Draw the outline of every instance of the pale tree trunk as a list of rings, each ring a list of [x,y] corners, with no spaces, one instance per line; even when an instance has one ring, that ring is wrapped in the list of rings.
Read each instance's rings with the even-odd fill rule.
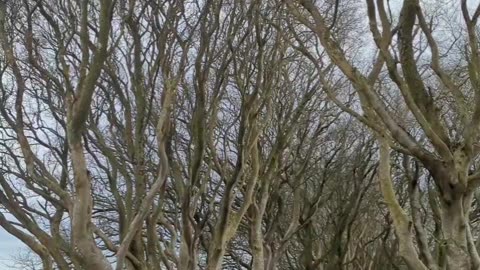
[[[172,80],[165,83],[165,87],[162,98],[162,108],[159,114],[156,129],[157,142],[160,162],[157,178],[145,196],[140,205],[138,211],[130,223],[126,232],[125,238],[122,240],[117,253],[117,270],[122,270],[125,258],[131,244],[135,237],[138,233],[142,226],[143,222],[147,216],[154,200],[156,196],[160,191],[166,180],[169,172],[169,164],[166,147],[168,138],[170,133],[170,124],[171,113],[173,109],[173,103],[177,90],[178,80]]]
[[[416,171],[412,171],[410,167],[410,159],[408,156],[404,156],[403,161],[403,166],[405,170],[406,181],[407,180],[409,184],[409,192],[411,211],[412,221],[419,250],[419,254],[420,258],[425,264],[429,269],[438,270],[438,264],[434,260],[431,252],[430,252],[428,240],[425,228],[424,228],[421,215],[421,208],[419,182],[419,167],[416,163],[415,170]]]
[[[275,264],[279,258],[275,255],[275,251],[281,255],[286,248],[287,243],[300,226],[298,221],[301,214],[301,203],[303,200],[301,193],[301,189],[297,188],[294,193],[294,200],[290,223],[287,230],[280,241],[280,246],[278,250],[274,250],[275,244],[270,246],[264,242],[264,235],[262,226],[264,217],[270,197],[270,190],[275,177],[281,168],[281,164],[282,156],[286,148],[290,143],[299,124],[298,120],[311,99],[314,92],[310,91],[304,94],[301,101],[292,113],[291,117],[283,129],[285,133],[276,135],[278,136],[265,165],[261,165],[266,168],[265,173],[260,176],[261,188],[257,195],[258,199],[254,199],[250,208],[250,212],[252,221],[250,225],[250,245],[252,253],[252,270],[275,269]],[[306,163],[295,171],[296,184],[300,183],[304,181],[305,167],[309,165],[307,161]],[[315,131],[313,142],[319,134],[322,126],[320,124]],[[307,157],[310,157],[314,148],[313,145],[307,153]]]
[[[252,203],[251,210],[253,213],[253,219],[252,224],[250,227],[250,244],[252,255],[252,270],[262,270],[266,269],[265,266],[265,257],[263,243],[263,234],[262,230],[263,212],[257,205],[253,204]],[[266,194],[262,193],[262,196],[266,197]],[[259,207],[263,208],[262,205]]]
[[[258,139],[263,127],[258,118],[259,116],[256,112],[263,108],[267,105],[262,104],[263,98],[258,91],[246,96],[246,100],[241,109],[239,133],[237,139],[239,147],[237,161],[232,175],[226,184],[225,190],[225,194],[222,198],[218,216],[214,229],[211,242],[208,249],[207,270],[221,270],[222,262],[228,243],[235,234],[244,216],[253,202],[260,171],[260,152],[258,143]],[[264,95],[268,97],[270,88],[262,82],[264,60],[263,55],[263,47],[260,47],[258,57],[258,68],[256,82],[258,88],[264,87],[266,92]],[[244,180],[243,201],[240,209],[236,211],[232,209],[232,205],[235,199],[238,186]],[[250,164],[249,174],[245,173],[247,165]]]
[[[427,270],[428,269],[419,258],[413,242],[413,237],[411,223],[408,218],[407,215],[400,205],[395,195],[390,173],[390,152],[388,143],[385,138],[378,136],[378,139],[380,147],[379,175],[378,176],[382,193],[385,201],[392,217],[396,234],[399,244],[399,252],[411,270]]]
[[[277,268],[276,266],[278,259],[277,253],[274,252],[276,251],[271,248],[273,247],[265,246],[264,250],[265,254],[265,270],[276,270]]]
[[[180,248],[179,265],[179,269],[192,270],[193,270],[197,269],[198,261],[198,252],[196,247],[196,243],[192,243],[188,241],[182,237],[181,245]]]
[[[191,212],[190,203],[189,192],[182,192],[185,194],[181,195],[184,197],[182,205],[182,233],[181,237],[179,269],[192,270],[197,269],[198,261],[198,238],[195,233],[195,229],[190,219],[191,217]]]
[[[463,269],[468,270],[472,269],[472,264],[475,260],[475,254],[479,253],[475,250],[469,250],[468,239],[468,217],[471,207],[471,196],[467,188],[468,184],[467,168],[469,167],[469,159],[464,150],[460,149],[456,149],[453,153],[453,160],[447,164],[440,163],[436,163],[432,166],[427,167],[436,183],[439,191],[440,207],[441,232],[445,241],[446,255],[445,253],[447,269]]]
[[[473,196],[473,191],[468,191],[466,197],[465,195],[464,204],[464,210],[466,229],[468,248],[469,253],[471,258],[472,266],[473,269],[480,269],[480,256],[476,247],[474,238],[473,237],[471,230],[470,222],[469,217],[469,213],[470,213]]]
[[[71,211],[72,223],[72,242],[74,246],[74,250],[80,255],[82,265],[87,269],[110,270],[112,268],[105,256],[97,245],[93,236],[92,211],[93,205],[93,201],[91,193],[92,188],[90,176],[87,167],[86,160],[82,143],[82,135],[85,129],[85,125],[90,109],[93,94],[104,63],[107,57],[107,51],[111,20],[113,7],[111,1],[105,1],[101,2],[99,39],[98,51],[94,54],[92,62],[89,59],[89,41],[88,24],[87,20],[88,16],[89,1],[85,0],[81,2],[81,30],[82,60],[80,71],[81,75],[77,89],[77,97],[73,97],[72,93],[69,94],[67,102],[67,131],[69,147],[71,155],[75,186],[75,194],[72,213]]]
[[[101,251],[96,245],[93,236],[93,228],[91,222],[92,201],[91,194],[91,181],[90,176],[87,170],[83,148],[80,140],[75,140],[75,142],[70,144],[70,148],[72,161],[72,165],[74,172],[76,196],[74,200],[74,205],[72,214],[72,243],[73,241],[75,251],[80,254],[82,266],[83,264],[86,269],[113,269]]]
[[[442,213],[442,229],[446,244],[446,249],[447,269],[463,269],[467,270],[472,269],[470,253],[469,253],[467,241],[467,223],[463,205],[464,195],[459,198],[448,202],[449,203],[443,202]]]
[[[259,128],[255,122],[251,124],[255,126],[249,135],[250,139],[246,141],[245,149],[240,150],[243,152],[239,160],[240,163],[237,167],[237,173],[233,178],[227,189],[227,195],[223,198],[222,203],[221,212],[214,229],[212,241],[208,250],[207,269],[210,270],[220,270],[222,265],[222,261],[226,251],[227,244],[234,235],[243,217],[252,203],[253,197],[259,174],[259,151],[257,142],[258,142]],[[246,184],[245,199],[240,209],[235,213],[231,208],[234,197],[232,184],[233,184],[243,175],[243,167],[246,162],[246,158],[247,154],[251,158],[252,172]]]

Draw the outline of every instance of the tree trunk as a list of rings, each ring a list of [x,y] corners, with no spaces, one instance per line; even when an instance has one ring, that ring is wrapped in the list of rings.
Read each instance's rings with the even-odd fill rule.
[[[222,269],[222,263],[223,257],[225,253],[226,245],[224,244],[218,243],[218,245],[214,245],[213,247],[209,249],[208,255],[207,270],[218,270]]]
[[[262,222],[263,212],[262,215],[258,215],[258,209],[255,209],[257,205],[252,205],[252,209],[254,213],[253,216],[253,223],[250,228],[250,243],[252,254],[252,270],[265,270],[265,260],[263,244]]]
[[[198,239],[196,239],[192,226],[188,218],[188,214],[186,213],[183,218],[183,232],[181,236],[180,257],[179,265],[179,269],[186,270],[193,270],[197,269],[198,262],[197,261],[198,254],[197,249],[197,245]],[[190,212],[188,208],[183,210]]]
[[[192,246],[191,244],[187,244],[187,242],[182,236],[182,241],[180,249],[180,254],[179,269],[189,270],[193,270],[197,269],[197,260],[198,254],[197,255],[196,243]]]
[[[450,202],[443,202],[442,227],[446,243],[447,269],[470,270],[471,268],[471,261],[467,244],[466,223],[463,206],[463,196]]]
[[[70,139],[70,149],[74,174],[76,194],[72,215],[72,241],[75,251],[80,255],[81,263],[85,269],[112,270],[110,263],[106,259],[102,252],[96,245],[93,235],[91,220],[92,207],[91,184],[90,177],[87,168],[81,140]]]
[[[472,269],[472,258],[468,249],[467,226],[467,217],[470,211],[471,205],[471,201],[467,187],[467,169],[469,165],[468,157],[461,149],[454,151],[453,160],[447,164],[442,163],[426,164],[437,185],[439,195],[441,203],[441,226],[446,249],[446,261],[447,269],[469,270]]]

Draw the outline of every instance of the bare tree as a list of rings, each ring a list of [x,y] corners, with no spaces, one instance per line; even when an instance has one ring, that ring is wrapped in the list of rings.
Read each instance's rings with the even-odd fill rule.
[[[424,246],[425,230],[416,225],[415,229],[420,250],[423,255],[421,260],[415,246],[415,238],[410,229],[410,219],[397,200],[390,183],[388,160],[388,148],[392,146],[398,151],[413,156],[421,162],[435,181],[441,203],[441,225],[446,248],[446,259],[449,269],[476,269],[478,265],[478,253],[474,245],[468,217],[471,210],[473,192],[477,186],[477,174],[473,168],[477,157],[478,119],[477,114],[478,104],[470,105],[465,102],[467,96],[478,97],[475,85],[477,69],[477,38],[474,29],[478,15],[478,10],[471,16],[465,0],[458,4],[464,19],[466,43],[462,64],[468,72],[468,80],[460,85],[457,79],[457,72],[447,69],[448,65],[441,62],[443,53],[437,43],[431,23],[434,18],[429,22],[419,1],[404,1],[398,18],[392,15],[392,9],[382,1],[366,1],[366,13],[372,38],[377,47],[377,56],[373,66],[368,74],[362,73],[345,53],[345,45],[336,39],[335,24],[328,24],[331,17],[312,1],[300,1],[288,4],[293,15],[315,33],[332,63],[347,77],[358,95],[365,116],[355,114],[359,119],[370,127],[379,139],[381,159],[380,179],[383,193],[393,219],[400,246],[400,253],[411,269],[439,269],[438,263],[433,260],[428,246]],[[408,118],[415,122],[415,127],[410,129],[395,116],[395,107],[391,108],[385,99],[379,75],[384,65],[390,81],[387,91],[400,90],[402,99],[408,112]],[[428,60],[422,55],[428,48],[430,56]],[[446,112],[445,107],[456,108]],[[423,133],[415,136],[413,131]],[[429,68],[422,66],[425,61]],[[417,225],[422,225],[417,221],[413,221]],[[421,44],[424,39],[427,45]]]
[[[477,248],[478,239],[478,123],[480,102],[467,102],[478,99],[477,21],[480,11],[465,1],[442,8],[435,3],[405,0],[399,9],[382,0],[271,1],[209,0],[204,1],[90,0],[25,0],[0,2],[0,226],[25,244],[36,258],[24,261],[33,269],[212,269],[244,269],[265,270],[288,269],[477,269],[480,264]],[[441,35],[455,27],[443,21],[453,18],[461,23],[448,38]]]

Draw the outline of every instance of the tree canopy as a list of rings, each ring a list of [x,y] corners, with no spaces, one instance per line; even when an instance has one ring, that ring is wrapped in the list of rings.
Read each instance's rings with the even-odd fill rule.
[[[477,20],[480,16],[480,3],[474,1],[366,0],[54,0],[0,0],[0,227],[26,245],[33,256],[21,256],[24,269],[147,270],[159,269],[340,270],[408,269],[419,270],[480,270],[480,162],[480,57]]]

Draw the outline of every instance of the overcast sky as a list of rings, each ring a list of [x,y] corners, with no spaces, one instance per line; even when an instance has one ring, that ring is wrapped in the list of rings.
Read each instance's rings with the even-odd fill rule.
[[[25,246],[19,241],[7,233],[4,229],[0,227],[0,270],[7,270],[12,269],[5,264],[7,264],[11,265],[12,262],[11,257],[12,256],[19,253]]]

